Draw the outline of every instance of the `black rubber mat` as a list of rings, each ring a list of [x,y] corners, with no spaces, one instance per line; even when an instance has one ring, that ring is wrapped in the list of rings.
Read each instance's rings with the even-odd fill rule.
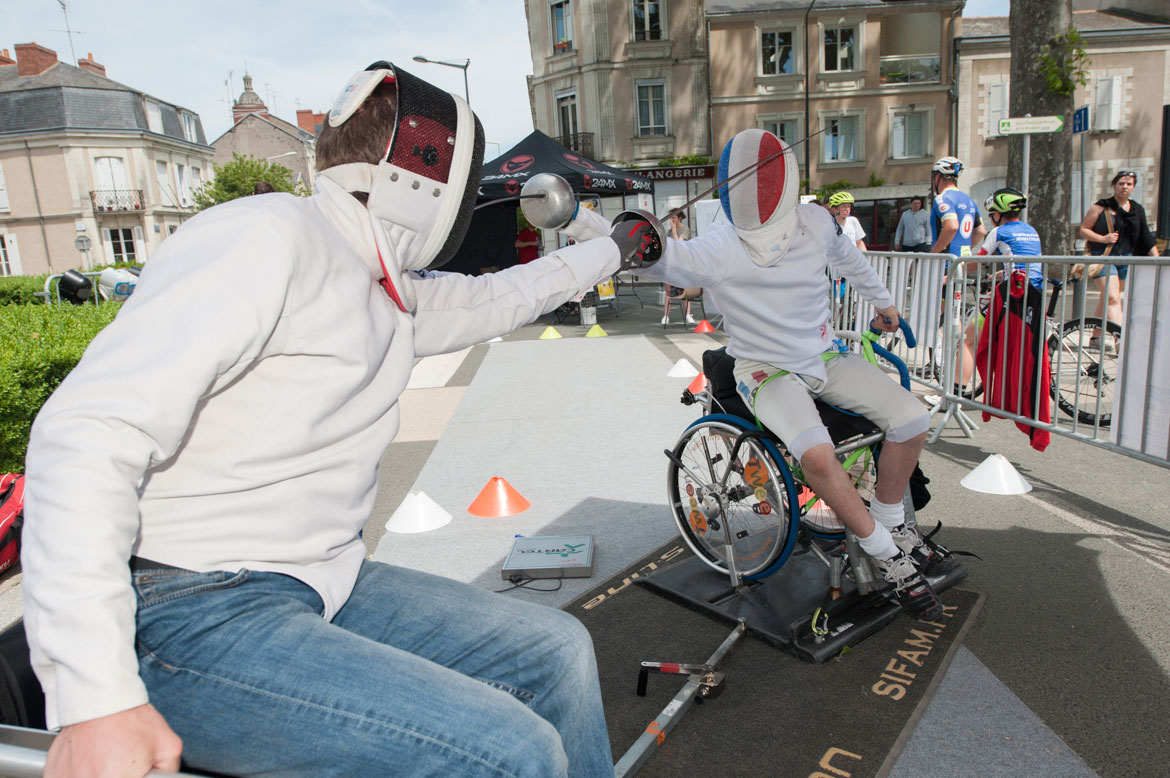
[[[808,664],[749,634],[740,640],[717,669],[726,675],[721,695],[689,709],[637,774],[641,776],[802,777],[818,773],[859,778],[885,775],[926,704],[963,633],[982,603],[981,594],[952,588],[941,595],[947,614],[939,623],[917,622],[901,614],[884,628],[824,664]],[[593,636],[615,761],[620,759],[652,724],[687,681],[684,675],[650,674],[646,697],[635,694],[641,661],[703,663],[732,632],[727,622],[699,613],[638,584],[639,579],[690,556],[689,550],[674,542],[654,552],[565,607],[585,624]]]

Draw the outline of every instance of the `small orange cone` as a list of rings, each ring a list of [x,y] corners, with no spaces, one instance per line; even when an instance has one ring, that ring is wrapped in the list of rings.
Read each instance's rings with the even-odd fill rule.
[[[474,515],[486,518],[495,518],[504,517],[520,513],[528,509],[532,504],[512,487],[504,478],[496,476],[491,478],[468,508],[468,512]]]
[[[707,384],[707,380],[704,373],[699,373],[686,389],[692,394],[696,394],[705,390]]]
[[[716,331],[714,327],[710,324],[708,320],[704,319],[699,322],[699,324],[691,331],[698,333],[710,333]]]

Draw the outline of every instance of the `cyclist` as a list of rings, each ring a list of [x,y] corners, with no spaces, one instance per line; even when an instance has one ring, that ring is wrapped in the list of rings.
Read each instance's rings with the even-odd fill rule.
[[[1027,206],[1027,198],[1023,193],[1013,187],[1002,187],[985,198],[984,205],[993,228],[983,241],[977,252],[979,256],[997,255],[1008,256],[1038,256],[1042,254],[1041,241],[1035,229],[1021,219],[1022,212]],[[961,383],[964,387],[969,383],[975,368],[974,351],[976,334],[982,323],[983,315],[981,311],[968,325],[960,363]],[[1043,264],[1039,262],[1016,262],[1011,264],[1011,270],[1026,271],[1030,283],[1038,290],[1043,290],[1045,279]],[[968,262],[966,272],[974,271],[977,262]],[[995,274],[1002,277],[1003,270]]]
[[[983,225],[978,207],[973,199],[958,189],[957,180],[963,168],[962,162],[954,157],[947,156],[937,160],[932,167],[931,185],[934,196],[931,212],[931,223],[933,242],[930,253],[949,253],[958,256],[969,256],[972,252],[972,246],[979,245],[987,231]]]
[[[873,558],[901,604],[912,616],[932,621],[942,614],[940,602],[921,572],[931,573],[940,556],[905,521],[902,500],[929,428],[929,416],[920,401],[875,367],[856,355],[840,354],[831,322],[827,268],[831,265],[851,281],[851,286],[877,307],[877,326],[890,332],[897,328],[900,313],[872,266],[822,207],[798,204],[799,169],[792,149],[769,131],[751,129],[738,133],[724,149],[719,164],[720,198],[727,221],[689,241],[667,240],[661,261],[639,268],[638,275],[683,287],[702,287],[716,302],[730,338],[726,352],[736,358],[734,372],[738,391],[764,424],[784,441],[809,483],[858,538],[863,550]],[[833,443],[814,406],[813,396],[865,415],[885,431],[875,496],[868,511],[834,453]],[[580,212],[565,231],[577,238],[609,231],[608,222]]]

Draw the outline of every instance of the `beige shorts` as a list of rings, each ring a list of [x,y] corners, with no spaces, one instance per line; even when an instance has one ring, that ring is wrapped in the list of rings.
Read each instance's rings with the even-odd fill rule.
[[[929,413],[921,401],[885,372],[855,354],[844,354],[830,359],[825,364],[827,377],[824,381],[790,372],[768,381],[770,376],[783,371],[773,365],[753,360],[737,359],[734,368],[737,390],[747,406],[755,412],[762,423],[781,439],[798,461],[812,447],[822,443],[833,444],[827,429],[823,424],[814,404],[814,396],[836,407],[864,416],[885,433],[890,442],[905,442],[929,429]]]

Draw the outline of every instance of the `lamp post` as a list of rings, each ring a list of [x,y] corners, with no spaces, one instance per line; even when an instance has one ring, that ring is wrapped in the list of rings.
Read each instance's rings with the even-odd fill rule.
[[[417,62],[441,65],[461,69],[463,73],[465,85],[465,99],[469,105],[470,103],[468,87],[467,72],[470,62],[469,58],[464,60],[462,64],[455,62],[441,61],[431,60],[420,55],[415,55],[412,59]]]
[[[276,159],[280,158],[294,155],[298,153],[298,152],[294,150],[266,158],[266,162],[270,162]]]

